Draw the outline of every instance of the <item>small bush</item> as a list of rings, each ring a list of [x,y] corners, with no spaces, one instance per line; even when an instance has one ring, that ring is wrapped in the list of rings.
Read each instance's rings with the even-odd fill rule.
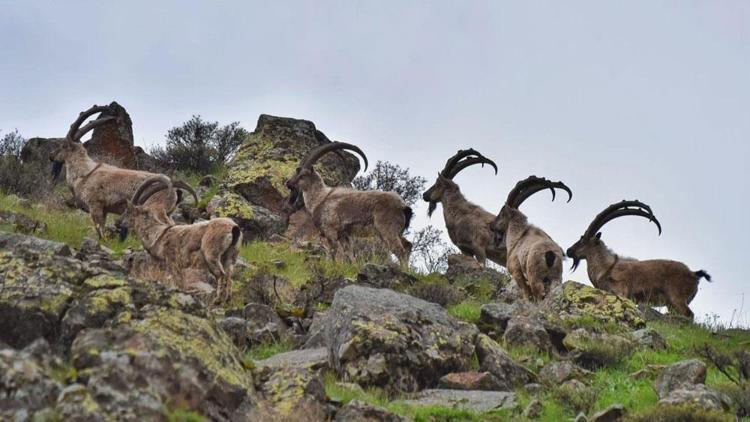
[[[206,122],[198,115],[194,115],[190,120],[177,127],[170,129],[166,135],[166,147],[155,147],[151,149],[150,153],[162,167],[171,169],[201,174],[207,174],[223,167],[234,155],[248,135],[247,131],[239,126],[239,122],[234,122],[220,128],[218,122]]]
[[[410,288],[408,292],[412,296],[446,307],[457,304],[465,299],[465,295],[462,290],[455,286],[445,283],[420,282]]]
[[[442,232],[433,226],[430,225],[416,232],[411,236],[412,248],[410,259],[410,263],[412,267],[427,274],[439,272],[444,272],[448,266],[448,256],[455,253],[455,249],[442,238]]]
[[[409,206],[413,206],[421,196],[426,180],[426,179],[420,176],[411,176],[408,169],[403,169],[399,165],[382,161],[378,161],[370,173],[355,178],[352,183],[354,187],[360,190],[374,190],[391,191],[397,193]]]
[[[588,414],[596,402],[598,395],[598,391],[579,382],[575,383],[565,383],[556,388],[553,392],[555,399],[567,409],[573,413],[583,412]]]

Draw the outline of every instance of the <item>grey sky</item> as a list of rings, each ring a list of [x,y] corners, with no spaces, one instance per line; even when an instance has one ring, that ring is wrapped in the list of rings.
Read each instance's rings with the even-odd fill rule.
[[[572,203],[551,202],[546,194],[530,199],[522,209],[565,248],[576,241],[592,217],[606,205],[625,198],[638,198],[650,204],[664,225],[662,237],[643,219],[625,218],[606,226],[603,239],[619,253],[640,258],[673,258],[713,274],[714,284],[703,283],[692,307],[699,317],[716,312],[727,323],[745,294],[743,322],[750,323],[750,284],[745,266],[747,259],[750,134],[750,1],[512,2],[188,2],[0,1],[0,130],[18,129],[25,136],[61,136],[79,110],[116,99],[132,114],[136,143],[145,146],[161,142],[167,129],[196,114],[223,122],[238,120],[251,131],[260,112],[309,119],[331,138],[359,143],[371,158],[393,161],[431,180],[447,158],[459,148],[474,147],[501,164],[498,177],[482,167],[469,169],[456,178],[466,196],[495,213],[514,182],[531,174],[564,180],[575,191]],[[419,204],[417,226],[426,225],[425,206]],[[584,266],[569,277],[588,283]],[[440,211],[430,221],[443,227]]]

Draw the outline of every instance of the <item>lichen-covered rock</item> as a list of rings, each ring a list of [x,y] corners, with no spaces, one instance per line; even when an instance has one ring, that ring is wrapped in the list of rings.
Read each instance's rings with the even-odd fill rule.
[[[272,368],[266,366],[256,373],[257,392],[262,399],[256,402],[255,408],[243,410],[242,420],[253,421],[267,420],[292,421],[320,421],[329,420],[332,411],[327,404],[325,389],[320,379],[317,375],[305,368],[285,367]]]
[[[500,345],[485,334],[478,334],[476,342],[476,351],[480,366],[480,371],[485,371],[494,375],[503,390],[509,391],[516,387],[522,386],[534,379],[533,373],[527,369],[514,362],[502,348]]]
[[[667,343],[663,336],[658,331],[648,328],[644,328],[642,329],[636,330],[631,333],[631,337],[635,340],[638,345],[643,347],[647,347],[653,350],[665,350],[667,347]]]
[[[213,420],[231,420],[235,411],[246,401],[255,402],[252,374],[245,370],[240,360],[239,352],[224,333],[214,328],[208,320],[174,310],[154,308],[145,313],[143,319],[134,320],[113,328],[84,330],[74,341],[70,350],[71,360],[79,375],[79,379],[87,388],[103,413],[129,419],[163,418],[168,410],[168,406],[178,404],[185,408],[194,409]]]
[[[356,278],[357,283],[370,287],[392,289],[400,288],[414,284],[417,281],[415,277],[402,271],[398,267],[391,265],[382,265],[367,263],[360,270]]]
[[[206,207],[206,211],[212,218],[223,217],[227,217],[231,218],[239,225],[242,230],[244,240],[249,241],[263,239],[267,239],[274,235],[282,234],[286,228],[286,222],[280,214],[275,213],[264,207],[252,203],[240,195],[230,191],[221,191],[213,196]]]
[[[85,147],[92,158],[122,167],[132,169],[136,168],[136,155],[132,127],[132,122],[126,110],[116,102],[109,103],[108,109],[102,112],[101,117],[110,116],[115,118],[93,129],[91,140],[84,143]]]
[[[707,369],[705,363],[698,359],[691,359],[675,363],[664,368],[654,382],[654,388],[660,398],[668,396],[670,392],[676,389],[697,384],[704,384],[706,379]]]
[[[542,305],[546,313],[557,316],[563,320],[572,319],[583,316],[589,317],[603,323],[618,324],[631,329],[641,328],[646,325],[643,317],[636,304],[628,299],[620,297],[614,294],[572,281],[568,281],[552,289]]]
[[[469,284],[482,280],[487,280],[499,288],[507,284],[510,280],[509,276],[486,266],[480,265],[478,261],[472,257],[461,254],[453,254],[448,257],[448,267],[445,275],[448,280],[453,283]]]
[[[72,253],[70,247],[64,243],[56,242],[31,236],[13,233],[0,232],[0,249],[5,250],[22,250],[45,251],[54,255],[63,256],[70,256]]]
[[[52,378],[50,364],[29,350],[17,350],[5,348],[0,350],[0,420],[29,420],[36,412],[53,407],[63,387],[61,383]]]
[[[458,320],[449,315],[446,310],[438,305],[386,289],[376,289],[354,285],[345,287],[337,292],[330,310],[326,328],[327,345],[332,366],[339,375],[362,385],[381,386],[388,390],[409,392],[435,385],[440,377],[446,373],[468,370],[474,353],[474,339],[478,333],[475,326]]]
[[[358,400],[352,400],[341,408],[336,414],[335,422],[402,422],[407,420],[392,413],[385,409],[368,404]]]
[[[495,376],[488,372],[468,371],[448,374],[439,379],[438,388],[448,389],[469,390],[500,390],[505,387],[499,382]]]

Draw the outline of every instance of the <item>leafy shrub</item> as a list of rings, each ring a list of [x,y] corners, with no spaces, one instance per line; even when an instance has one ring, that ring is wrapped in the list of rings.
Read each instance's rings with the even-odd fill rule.
[[[198,115],[194,115],[190,120],[177,127],[170,129],[166,135],[166,147],[155,147],[151,149],[150,153],[163,167],[177,170],[204,174],[215,171],[225,165],[234,155],[249,133],[239,126],[239,122],[234,122],[220,128],[218,122],[206,122]]]
[[[51,181],[44,166],[40,163],[34,162],[24,163],[21,159],[21,153],[26,141],[17,131],[6,133],[0,140],[0,190],[20,196],[24,197],[37,199],[42,197],[50,191],[51,187]]]
[[[426,180],[426,179],[420,176],[411,176],[408,169],[403,169],[398,165],[383,161],[378,161],[370,173],[355,178],[352,183],[354,187],[360,190],[374,190],[391,191],[400,195],[407,205],[413,206],[421,196]]]
[[[412,237],[412,250],[410,258],[411,265],[417,269],[423,271],[428,274],[439,272],[444,272],[448,266],[448,256],[455,253],[455,249],[443,239],[441,231],[430,225],[414,233]]]

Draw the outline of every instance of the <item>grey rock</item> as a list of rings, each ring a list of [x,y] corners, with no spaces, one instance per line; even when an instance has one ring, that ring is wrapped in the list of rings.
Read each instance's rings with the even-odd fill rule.
[[[539,372],[538,376],[539,380],[549,385],[558,385],[566,381],[573,379],[579,379],[590,376],[592,373],[568,361],[553,361],[544,366]]]
[[[514,362],[507,354],[500,345],[485,334],[478,334],[476,344],[476,351],[480,366],[480,371],[484,371],[489,372],[495,376],[504,390],[508,391],[516,387],[526,384],[534,379],[533,373],[527,369]]]
[[[490,391],[503,389],[502,383],[498,382],[497,378],[489,372],[468,371],[466,372],[458,372],[447,374],[440,378],[438,385],[439,388],[446,389],[471,390],[483,390]]]
[[[515,393],[510,392],[488,391],[474,391],[458,390],[436,389],[426,389],[417,394],[413,399],[405,400],[405,403],[416,406],[434,406],[453,407],[478,412],[484,412],[506,408],[513,408],[516,406],[515,399]]]
[[[251,303],[240,310],[237,309],[228,311],[225,318],[218,322],[219,326],[230,335],[236,345],[241,348],[250,347],[257,344],[281,341],[289,341],[291,338],[288,328],[282,319],[278,315],[275,310],[265,304]]]
[[[328,350],[324,347],[321,348],[296,350],[278,354],[266,359],[255,362],[258,367],[269,367],[273,368],[288,367],[300,367],[310,369],[314,371],[320,371],[328,369]]]
[[[644,328],[632,332],[631,335],[640,346],[647,347],[654,350],[665,350],[667,346],[666,340],[655,330],[648,328]]]
[[[368,404],[358,400],[352,400],[341,408],[336,415],[335,422],[400,422],[407,420],[392,413],[385,409]]]
[[[62,256],[71,256],[71,249],[65,244],[25,235],[5,232],[0,232],[0,249],[26,249],[38,252],[50,252],[55,255]]]
[[[664,397],[658,401],[658,405],[682,405],[686,404],[699,406],[706,409],[713,410],[725,411],[729,410],[731,403],[730,399],[723,394],[708,388],[703,384],[697,384],[693,385],[683,385],[671,391]]]
[[[0,210],[0,223],[4,224],[8,224],[14,227],[16,231],[26,234],[38,234],[45,233],[47,230],[46,224],[42,222],[29,217],[27,215],[10,211]]]
[[[304,349],[308,349],[322,347],[327,347],[326,338],[326,330],[328,311],[316,311],[313,315],[311,324],[305,337],[302,347]]]
[[[591,416],[590,421],[593,422],[615,422],[619,421],[623,419],[625,415],[625,407],[621,404],[613,404],[603,410],[598,412]]]
[[[681,361],[665,367],[654,382],[654,387],[659,398],[666,398],[671,392],[679,388],[686,387],[697,384],[704,384],[706,378],[707,366],[700,360],[694,358],[689,360]]]
[[[530,346],[545,352],[552,352],[554,348],[551,339],[544,326],[540,321],[534,318],[520,316],[512,319],[508,322],[503,338],[504,342],[509,345],[522,346]]]
[[[363,285],[370,287],[393,289],[414,284],[416,278],[402,271],[397,266],[380,265],[368,263],[361,268],[356,278],[357,283]]]
[[[390,391],[412,392],[435,384],[441,376],[447,373],[469,370],[474,352],[474,339],[478,333],[475,326],[456,319],[449,315],[446,310],[438,305],[386,289],[376,289],[354,285],[345,287],[337,292],[330,310],[326,326],[326,341],[333,369],[341,376],[361,385],[381,386]]]

